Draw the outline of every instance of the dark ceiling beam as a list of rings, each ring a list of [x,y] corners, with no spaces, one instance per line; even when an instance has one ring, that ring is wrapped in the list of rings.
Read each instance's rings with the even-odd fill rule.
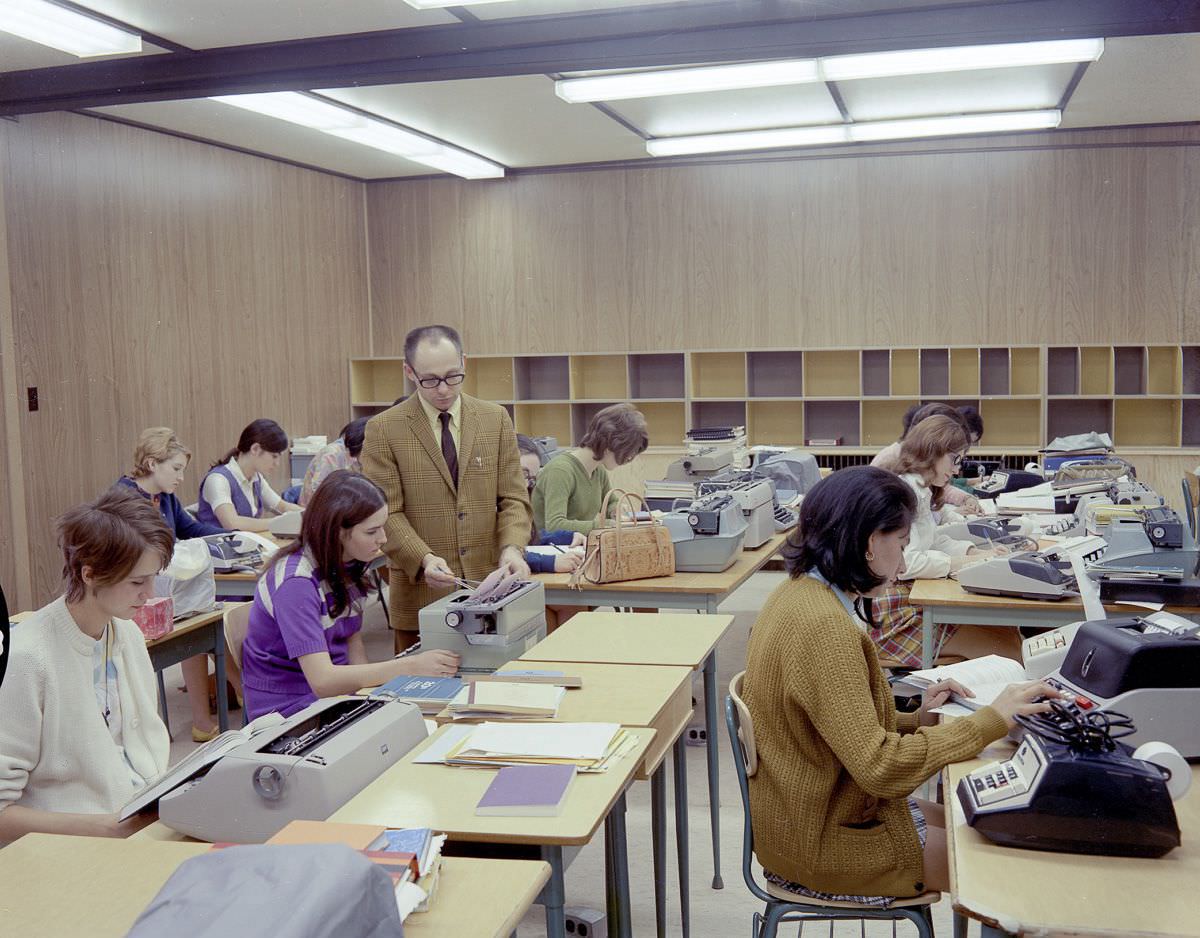
[[[787,0],[742,0],[733,2],[629,8],[575,15],[493,20],[138,57],[0,74],[0,115],[266,91],[299,90],[599,69],[658,66],[1043,39],[1165,34],[1200,31],[1200,0],[1010,0],[828,15],[838,5]],[[862,11],[868,2],[845,2],[840,8]]]

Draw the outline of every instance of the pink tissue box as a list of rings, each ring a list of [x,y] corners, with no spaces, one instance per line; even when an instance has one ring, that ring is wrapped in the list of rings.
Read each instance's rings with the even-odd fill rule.
[[[133,616],[133,620],[139,627],[147,640],[157,639],[171,632],[173,628],[173,620],[174,606],[172,597],[156,597],[146,602]]]

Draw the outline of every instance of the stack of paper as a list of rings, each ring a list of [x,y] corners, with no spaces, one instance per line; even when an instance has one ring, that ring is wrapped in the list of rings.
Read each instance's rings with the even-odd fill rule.
[[[454,719],[482,719],[500,717],[508,717],[522,719],[552,719],[557,716],[559,706],[565,693],[565,688],[551,684],[504,682],[472,682],[461,688],[447,708]]]
[[[510,765],[545,764],[574,765],[581,771],[603,771],[609,763],[633,744],[633,738],[616,723],[488,723],[479,725],[446,752],[444,758],[445,763],[454,765],[500,767]]]

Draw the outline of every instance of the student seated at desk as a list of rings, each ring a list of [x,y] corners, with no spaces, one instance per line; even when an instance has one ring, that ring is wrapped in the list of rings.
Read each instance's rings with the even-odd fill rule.
[[[944,578],[966,563],[1007,552],[1003,548],[983,549],[940,532],[932,513],[939,509],[955,470],[960,463],[969,443],[967,433],[959,422],[946,416],[934,416],[916,423],[903,442],[895,470],[914,492],[917,506],[905,552],[905,568],[899,582],[885,590],[875,605],[875,623],[869,632],[882,658],[901,667],[921,668],[922,634],[921,612],[909,599],[913,580]],[[947,624],[939,624],[934,639],[935,653],[969,659],[995,653],[1021,661],[1021,637],[1017,629]]]
[[[242,653],[243,686],[248,720],[273,711],[289,716],[320,698],[352,693],[364,687],[381,684],[401,674],[448,676],[456,672],[460,661],[455,653],[439,650],[368,664],[361,634],[364,600],[368,592],[365,576],[369,563],[379,556],[386,539],[387,502],[380,488],[364,476],[338,469],[320,485],[304,514],[299,538],[275,553],[259,578]]]
[[[58,536],[64,557],[65,593],[11,630],[12,650],[8,671],[0,692],[0,842],[9,842],[29,832],[124,837],[148,823],[144,818],[119,822],[116,814],[138,789],[167,769],[169,750],[168,733],[156,710],[156,681],[142,632],[129,618],[154,594],[154,578],[172,557],[173,537],[156,507],[130,491],[113,488],[95,501],[69,510],[58,522]]]
[[[595,519],[610,490],[608,473],[632,461],[649,446],[645,417],[630,404],[623,403],[604,408],[592,418],[579,446],[552,459],[539,473],[533,490],[532,503],[535,527],[540,531],[569,530],[587,535],[594,527]]]
[[[1048,711],[1049,703],[1033,703],[1036,697],[1058,695],[1043,682],[1010,685],[993,703],[969,716],[939,725],[930,710],[944,703],[950,692],[970,693],[952,680],[930,686],[917,713],[897,714],[890,688],[865,629],[872,619],[872,598],[905,572],[905,543],[919,506],[911,488],[891,473],[867,466],[838,470],[813,488],[801,506],[799,524],[784,552],[789,578],[772,593],[752,627],[742,694],[752,718],[759,763],[748,790],[756,853],[770,882],[804,897],[890,905],[893,899],[949,888],[943,806],[921,804],[911,797],[916,788],[950,762],[971,758],[1014,726],[1015,715]]]
[[[139,436],[134,453],[132,473],[117,480],[117,486],[140,495],[155,505],[177,541],[192,539],[226,532],[222,526],[195,520],[183,507],[174,493],[181,483],[192,454],[169,427],[154,427],[146,430]],[[194,742],[207,742],[218,734],[218,726],[209,709],[208,674],[208,655],[197,655],[182,662],[182,671],[192,713],[192,737]],[[156,579],[156,595],[170,595],[176,581],[164,576]],[[237,675],[231,672],[230,676],[237,687]]]
[[[288,436],[274,420],[257,419],[242,431],[237,445],[211,466],[201,485],[198,507],[198,520],[208,524],[219,525],[230,530],[264,532],[269,529],[268,518],[270,514],[301,510],[300,506],[284,501],[271,487],[263,475],[277,470],[281,455],[289,450]]]
[[[897,472],[903,442],[914,427],[929,417],[938,416],[948,417],[961,424],[969,439],[969,446],[979,445],[984,431],[983,421],[977,409],[968,405],[956,409],[947,404],[934,402],[922,405],[912,405],[903,416],[903,431],[900,440],[882,449],[873,459],[871,465]],[[943,500],[945,506],[964,514],[980,514],[982,510],[977,499],[967,491],[949,484],[946,488]],[[943,520],[959,520],[951,515]],[[960,467],[956,466],[953,474],[957,475]]]
[[[525,550],[525,559],[532,573],[571,573],[582,563],[582,556],[577,553],[557,553],[552,555]],[[541,468],[540,452],[532,439],[522,434],[516,434],[522,470],[528,489],[532,493]],[[530,545],[554,545],[574,547],[582,547],[586,539],[583,534],[567,530],[540,531],[534,523],[531,530]]]
[[[369,418],[361,417],[345,425],[339,433],[338,438],[321,449],[312,459],[305,474],[298,503],[303,507],[307,506],[315,490],[330,473],[339,469],[361,472],[361,465],[359,458],[363,447],[366,425]]]

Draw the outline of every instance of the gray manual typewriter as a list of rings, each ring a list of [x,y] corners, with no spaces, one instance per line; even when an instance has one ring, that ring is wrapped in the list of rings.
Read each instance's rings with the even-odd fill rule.
[[[490,672],[521,655],[546,636],[545,589],[539,581],[515,580],[506,585],[501,596],[475,600],[473,590],[462,589],[448,595],[421,609],[418,616],[422,651],[441,649],[457,653],[461,658],[460,670],[466,672]]]

